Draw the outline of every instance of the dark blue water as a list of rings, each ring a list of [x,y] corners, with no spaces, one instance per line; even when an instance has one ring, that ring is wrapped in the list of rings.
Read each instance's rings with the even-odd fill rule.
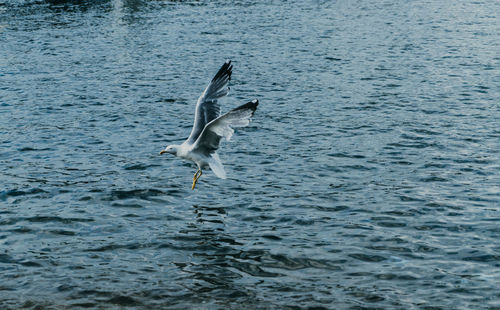
[[[158,309],[500,309],[500,255],[500,136],[499,3],[495,1],[220,1],[11,1],[0,1],[0,309],[106,309],[111,308]],[[220,153],[229,177],[222,181],[207,170],[193,192],[190,187],[195,166],[176,158],[157,155],[168,144],[181,142],[190,132],[196,98],[226,58],[235,63],[230,96],[223,102],[223,112],[257,97],[261,103],[251,125],[238,131],[232,142],[223,144]]]

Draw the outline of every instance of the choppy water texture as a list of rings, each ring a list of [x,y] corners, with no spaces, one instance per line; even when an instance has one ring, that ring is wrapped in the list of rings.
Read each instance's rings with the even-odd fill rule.
[[[0,305],[2,309],[42,309],[117,308],[148,309],[500,309],[499,152],[499,1],[228,1],[210,2],[105,0],[101,1],[0,1]],[[221,181],[207,170],[193,192],[189,187],[196,167],[177,158],[157,155],[165,145],[182,141],[190,133],[195,101],[211,77],[227,58],[235,62],[231,93],[223,105],[224,111],[257,97],[261,103],[251,126],[238,131],[233,142],[223,144],[221,155],[230,178]]]

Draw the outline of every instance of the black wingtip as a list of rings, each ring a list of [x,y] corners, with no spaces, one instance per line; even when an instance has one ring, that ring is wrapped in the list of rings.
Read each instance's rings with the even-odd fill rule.
[[[256,99],[255,99],[251,101],[238,107],[232,110],[236,111],[237,110],[248,109],[252,111],[252,116],[256,110],[259,103],[260,102]]]
[[[255,111],[256,110],[258,105],[259,105],[259,101],[256,99],[253,100],[247,104],[250,104],[251,107],[250,107],[253,111],[254,113]]]
[[[227,78],[227,80],[230,80],[231,79],[232,71],[233,66],[231,64],[231,60],[226,60],[226,61],[221,67],[212,80],[213,81],[215,81],[223,78]]]

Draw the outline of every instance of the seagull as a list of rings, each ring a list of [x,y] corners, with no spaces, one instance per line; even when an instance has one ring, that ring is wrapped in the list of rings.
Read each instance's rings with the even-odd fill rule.
[[[257,108],[259,101],[255,99],[236,108],[220,116],[220,106],[218,100],[228,94],[229,90],[228,84],[230,80],[232,72],[231,60],[227,60],[222,66],[208,85],[197,101],[193,127],[189,137],[180,145],[169,145],[159,154],[169,153],[181,158],[189,160],[197,164],[198,168],[193,177],[192,189],[193,191],[198,180],[202,174],[202,169],[210,167],[216,176],[223,179],[226,179],[226,173],[217,152],[220,141],[223,137],[229,141],[234,132],[234,128],[247,126],[250,122],[250,120]]]

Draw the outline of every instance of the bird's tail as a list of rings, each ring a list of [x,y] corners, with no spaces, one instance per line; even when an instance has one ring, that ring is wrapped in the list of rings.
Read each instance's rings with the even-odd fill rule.
[[[217,177],[224,179],[226,179],[226,173],[219,157],[217,153],[215,152],[211,154],[211,157],[208,163],[211,169]]]

